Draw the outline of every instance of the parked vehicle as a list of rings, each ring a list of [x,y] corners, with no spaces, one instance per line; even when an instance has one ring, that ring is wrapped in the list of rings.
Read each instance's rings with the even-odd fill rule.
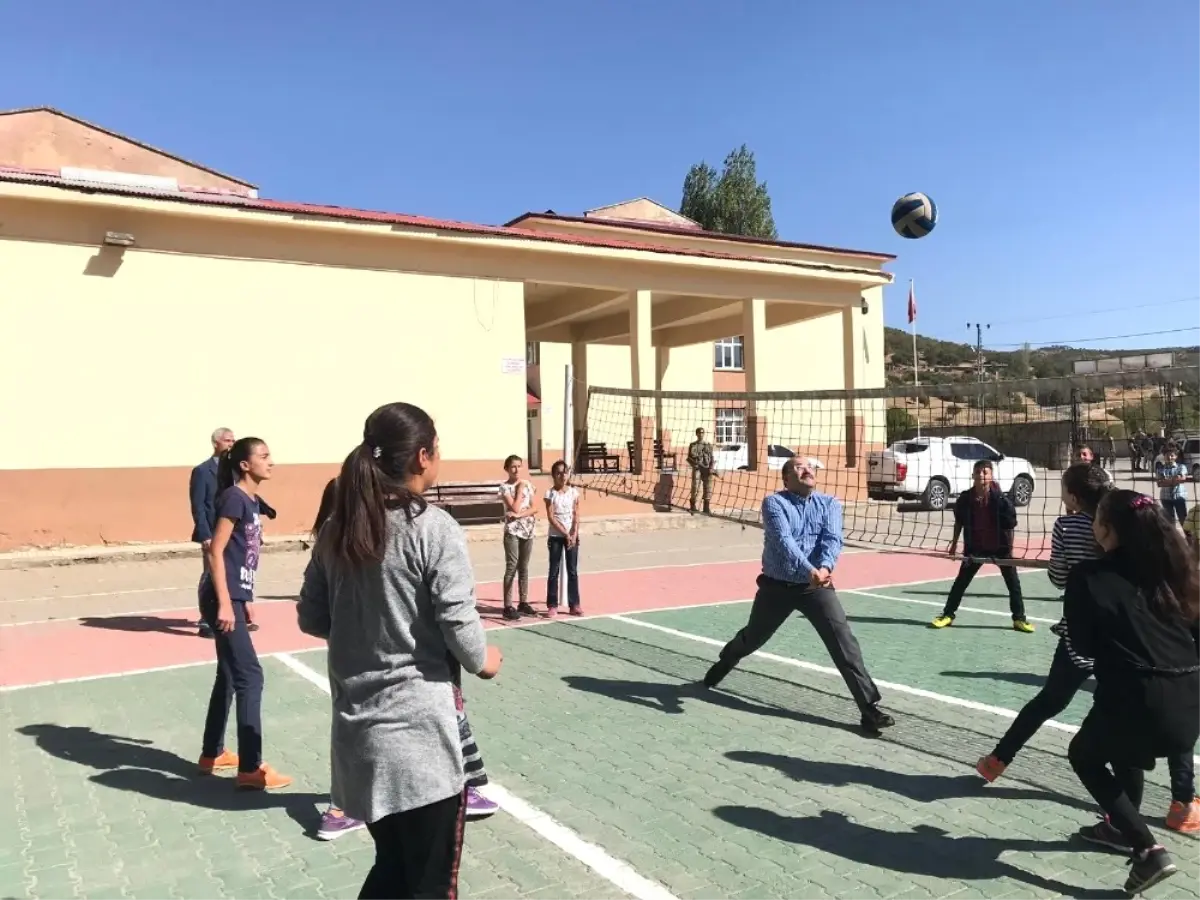
[[[717,449],[714,454],[714,470],[721,471],[748,470],[748,448],[746,444],[727,444]],[[769,444],[767,448],[767,461],[769,470],[780,470],[787,460],[796,456],[795,452],[783,445]],[[825,468],[820,460],[809,457],[809,464],[816,469]]]
[[[1017,507],[1027,506],[1033,497],[1036,481],[1033,463],[1023,458],[1006,456],[976,437],[919,438],[895,443],[885,450],[867,452],[867,476],[868,498],[875,500],[917,499],[928,510],[943,510],[952,504],[956,495],[972,485],[974,464],[980,459],[993,461],[995,479],[1002,491],[1007,492]]]

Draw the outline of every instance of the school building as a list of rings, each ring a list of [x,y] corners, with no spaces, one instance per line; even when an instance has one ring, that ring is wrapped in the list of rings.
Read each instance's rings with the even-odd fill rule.
[[[302,532],[311,521],[321,488],[358,441],[366,414],[380,404],[401,398],[425,407],[439,423],[443,481],[499,480],[501,459],[514,451],[546,466],[562,454],[564,367],[572,363],[577,426],[583,430],[588,385],[681,391],[786,391],[883,387],[883,292],[888,254],[716,235],[649,199],[636,200],[579,214],[527,213],[500,227],[260,198],[256,186],[50,108],[0,112],[0,361],[6,389],[0,397],[6,439],[0,449],[0,550],[31,546],[186,540],[191,528],[185,497],[188,472],[208,454],[208,434],[218,425],[268,440],[278,467],[266,495],[280,512],[276,533]],[[763,443],[845,445],[840,465],[857,466],[864,433],[882,434],[882,404],[862,404],[809,426],[829,433],[783,434],[751,404],[698,402],[671,422],[656,422],[651,407],[589,440],[635,441],[644,456],[653,436],[681,451],[701,425],[723,443],[747,442],[752,468],[764,466]]]

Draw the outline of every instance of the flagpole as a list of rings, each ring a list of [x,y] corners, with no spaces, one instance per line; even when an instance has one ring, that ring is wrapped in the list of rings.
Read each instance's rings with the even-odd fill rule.
[[[917,348],[917,341],[914,286],[910,278],[909,314],[912,336],[912,343],[914,367],[914,387],[919,389],[919,360]],[[917,438],[921,437],[920,414],[920,402],[918,395],[916,412],[917,430]]]

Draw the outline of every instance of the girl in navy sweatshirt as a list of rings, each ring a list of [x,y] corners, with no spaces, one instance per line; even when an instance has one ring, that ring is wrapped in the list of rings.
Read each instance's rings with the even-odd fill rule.
[[[1077,565],[1068,578],[1064,600],[1065,618],[1073,649],[1093,661],[1097,685],[1092,708],[1069,746],[1068,756],[1073,769],[1108,818],[1079,832],[1089,842],[1130,850],[1133,862],[1124,888],[1130,895],[1142,892],[1177,871],[1166,850],[1155,842],[1140,813],[1145,771],[1152,769],[1157,759],[1177,754],[1191,754],[1200,732],[1200,662],[1197,651],[1197,624],[1200,619],[1200,581],[1181,534],[1151,498],[1130,490],[1113,490],[1101,501],[1094,522],[1094,536],[1105,552],[1102,558]]]

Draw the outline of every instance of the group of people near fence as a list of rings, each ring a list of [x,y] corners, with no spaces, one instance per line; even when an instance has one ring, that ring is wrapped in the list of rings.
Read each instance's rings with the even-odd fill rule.
[[[391,403],[368,416],[362,437],[324,493],[297,608],[300,630],[327,641],[331,700],[331,812],[370,832],[377,852],[360,897],[454,897],[471,795],[487,778],[464,710],[462,672],[494,679],[504,660],[481,626],[465,535],[450,514],[423,499],[438,478],[441,451],[432,418],[412,404]],[[1178,831],[1200,831],[1191,755],[1200,732],[1198,543],[1191,517],[1189,544],[1161,505],[1136,491],[1115,489],[1101,469],[1085,461],[1064,472],[1061,492],[1066,514],[1055,523],[1049,577],[1064,590],[1059,642],[1046,684],[976,769],[989,783],[1002,775],[1037,729],[1067,704],[1089,676],[1098,682],[1092,707],[1070,745],[1067,759],[1105,817],[1078,832],[1086,840],[1131,855],[1126,891],[1140,893],[1176,871],[1140,815],[1145,771],[1167,758],[1174,793],[1167,824]],[[238,769],[237,787],[264,791],[291,782],[262,761],[261,672],[249,628],[261,541],[262,487],[273,471],[269,448],[258,438],[241,438],[220,454],[214,524],[200,594],[201,617],[214,633],[218,665],[203,735],[200,770]],[[791,458],[782,468],[782,489],[763,500],[764,545],[761,575],[746,625],[724,646],[702,683],[715,690],[746,656],[761,648],[795,611],[811,621],[855,700],[864,734],[876,738],[895,724],[868,669],[834,587],[843,540],[841,502],[817,490],[815,468]],[[1030,633],[1012,557],[1016,512],[995,484],[989,461],[978,462],[971,488],[956,501],[953,556],[963,540],[963,564],[936,628],[952,625],[963,595],[982,562],[997,562],[1006,573],[1015,630]],[[504,505],[505,619],[535,614],[527,596],[536,493],[517,458],[509,457],[499,495]],[[556,559],[567,558],[569,607],[582,615],[577,580],[579,533],[578,493],[568,484],[565,464],[556,463],[545,501],[551,558],[546,611],[557,609]],[[223,746],[229,706],[237,708],[237,753]]]

